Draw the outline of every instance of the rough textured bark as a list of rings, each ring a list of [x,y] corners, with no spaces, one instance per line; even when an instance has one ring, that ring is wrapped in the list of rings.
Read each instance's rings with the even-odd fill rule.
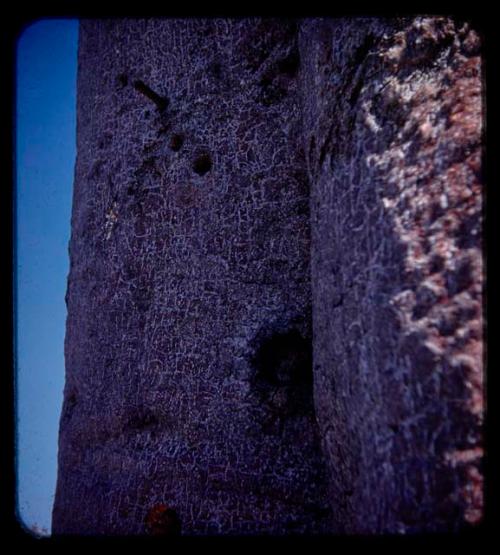
[[[402,532],[457,529],[481,518],[482,321],[481,308],[481,91],[479,39],[468,24],[444,18],[405,19],[271,20],[147,20],[83,21],[80,30],[78,89],[78,140],[67,300],[66,385],[60,432],[59,471],[53,520],[55,534],[138,534],[177,530],[187,533]]]
[[[330,467],[332,503],[337,524],[347,532],[401,532],[451,530],[480,519],[482,512],[481,451],[482,398],[481,119],[482,106],[479,37],[468,25],[441,17],[394,20],[355,19],[306,22],[301,33],[304,133],[311,185],[312,272],[315,397],[325,455]]]
[[[299,100],[295,75],[298,68],[296,24],[283,22],[171,20],[125,21],[83,21],[80,32],[78,91],[78,152],[73,211],[66,347],[67,379],[61,427],[59,480],[54,513],[54,532],[72,533],[139,534],[147,531],[147,513],[159,504],[177,511],[184,533],[320,532],[329,514],[324,485],[324,471],[312,402],[308,184],[301,144]]]

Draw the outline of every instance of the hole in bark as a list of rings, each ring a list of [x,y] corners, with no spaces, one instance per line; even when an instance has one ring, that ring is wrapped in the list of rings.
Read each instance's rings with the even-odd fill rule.
[[[394,433],[397,434],[399,431],[399,425],[395,423],[390,423],[389,426],[390,430]]]
[[[212,162],[210,156],[207,154],[202,154],[194,161],[193,168],[194,172],[201,176],[205,175],[205,174],[211,170],[212,166]]]
[[[170,146],[171,150],[175,151],[176,152],[180,150],[184,142],[184,138],[183,135],[179,134],[175,134],[171,137]]]

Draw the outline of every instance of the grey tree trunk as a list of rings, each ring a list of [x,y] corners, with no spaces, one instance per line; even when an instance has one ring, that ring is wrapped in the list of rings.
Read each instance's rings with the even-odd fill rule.
[[[301,37],[304,140],[307,147],[311,191],[313,346],[316,410],[331,478],[331,497],[337,523],[346,531],[355,533],[440,531],[453,530],[480,520],[482,513],[481,433],[483,413],[481,212],[482,208],[481,159],[482,96],[479,36],[466,24],[441,17],[389,21],[362,19],[305,23]]]
[[[481,72],[478,36],[468,24],[444,18],[399,19],[267,20],[97,20],[81,22],[78,81],[78,148],[73,205],[66,345],[66,382],[59,445],[59,472],[53,516],[53,534],[162,534],[180,528],[184,534],[368,533],[456,530],[482,517],[482,441]]]

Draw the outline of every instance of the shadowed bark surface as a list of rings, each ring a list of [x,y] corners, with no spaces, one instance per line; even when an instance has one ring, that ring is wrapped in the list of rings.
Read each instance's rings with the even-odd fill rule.
[[[304,133],[311,187],[313,346],[316,410],[331,478],[331,497],[337,525],[347,533],[449,531],[480,521],[482,513],[482,468],[483,370],[482,366],[481,143],[482,100],[479,37],[466,23],[443,18],[421,18],[396,20],[364,19],[309,21],[302,26],[301,38]]]

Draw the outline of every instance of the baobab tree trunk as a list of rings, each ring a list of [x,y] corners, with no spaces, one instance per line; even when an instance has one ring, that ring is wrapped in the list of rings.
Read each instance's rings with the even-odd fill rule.
[[[54,534],[206,534],[367,533],[454,530],[479,521],[482,515],[482,436],[481,77],[479,38],[468,23],[445,18],[260,20],[82,20],[80,30],[78,88],[78,154],[75,178],[67,301],[66,382],[59,445],[59,473],[53,517]]]

